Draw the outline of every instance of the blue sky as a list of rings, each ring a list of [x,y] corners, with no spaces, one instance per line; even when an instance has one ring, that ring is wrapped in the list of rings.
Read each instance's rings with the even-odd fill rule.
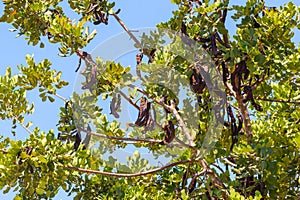
[[[0,60],[0,74],[3,75],[7,66],[11,66],[14,70],[17,65],[25,64],[25,54],[34,54],[35,62],[39,62],[46,58],[48,58],[52,63],[53,68],[63,72],[62,79],[68,81],[70,85],[63,89],[58,91],[59,95],[69,98],[72,92],[75,79],[77,75],[75,71],[78,64],[78,58],[76,55],[66,58],[62,58],[57,55],[58,53],[57,45],[55,45],[45,42],[45,49],[40,49],[39,47],[27,46],[27,41],[24,40],[25,37],[15,38],[16,33],[7,31],[12,25],[0,23],[0,43],[1,47]],[[146,27],[154,27],[157,23],[168,20],[172,15],[171,11],[176,9],[176,6],[171,4],[169,0],[134,0],[126,1],[116,0],[116,9],[121,8],[120,17],[129,28],[132,29]],[[33,122],[33,126],[39,126],[43,130],[56,129],[56,124],[58,120],[59,106],[64,106],[64,103],[58,99],[53,103],[42,103],[38,96],[38,92],[34,91],[28,93],[29,100],[35,102],[35,112],[29,119]],[[84,50],[90,52],[101,43],[112,36],[123,32],[122,28],[112,16],[107,27],[103,24],[96,26],[92,26],[91,30],[96,28],[98,33],[95,38]],[[10,123],[0,121],[0,135],[8,136],[17,139],[24,139],[28,134],[24,129],[20,128],[17,129],[17,136],[13,137],[10,133]],[[276,2],[271,0],[265,0],[266,4],[269,6],[277,6],[289,1],[286,0],[277,0]],[[13,199],[14,195],[15,194],[11,193],[4,195],[0,193],[0,199]],[[60,193],[55,199],[68,199],[64,193]],[[295,35],[295,41],[300,42],[300,35],[298,30]],[[234,29],[234,24],[229,22],[227,25],[232,32]],[[2,15],[3,5],[1,2],[0,7],[0,15]],[[132,58],[132,66],[135,66],[135,58]],[[233,4],[239,3],[242,1],[234,0]],[[292,1],[299,6],[300,5],[299,1]],[[76,14],[71,16],[75,18]]]

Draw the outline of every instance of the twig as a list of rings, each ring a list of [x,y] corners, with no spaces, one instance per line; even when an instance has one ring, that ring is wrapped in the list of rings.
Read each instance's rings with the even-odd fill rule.
[[[139,41],[126,26],[122,20],[121,20],[117,14],[114,13],[112,14],[118,22],[126,32],[127,32],[131,39],[135,40],[134,41],[138,46],[138,47],[142,49],[142,45]]]
[[[141,50],[148,58],[151,62],[152,60],[152,58],[148,51],[144,49],[142,45],[138,39],[131,33],[133,32],[129,30],[124,23],[119,17],[117,14],[114,13],[112,14],[118,22],[127,33],[130,37],[132,39],[133,39],[136,44]]]
[[[194,162],[197,160],[193,160],[189,159],[190,160],[185,160],[173,163],[170,164],[162,167],[147,171],[138,173],[130,174],[116,173],[100,171],[96,170],[92,170],[80,168],[68,166],[60,166],[66,169],[68,169],[85,173],[98,174],[109,176],[120,177],[128,177],[126,178],[142,176],[155,173],[171,167],[175,166],[192,162]]]
[[[240,108],[228,102],[226,103],[228,104],[236,110],[240,112]]]
[[[18,120],[16,116],[13,116],[13,117],[18,123],[20,125],[30,134],[32,134],[32,132],[22,123]]]
[[[139,106],[134,103],[127,95],[120,90],[120,91],[117,92],[119,93],[132,105],[137,109],[139,110]]]
[[[300,105],[300,102],[287,100],[273,99],[269,99],[256,97],[255,99],[257,100],[264,101],[272,102],[281,103],[288,103],[293,104]]]
[[[183,146],[184,146],[191,149],[195,152],[196,152],[199,150],[197,149],[196,148],[185,143],[179,139],[180,138],[175,137],[175,140],[180,144]]]
[[[268,69],[264,71],[262,75],[251,87],[252,90],[255,90],[263,80],[264,80],[267,73],[269,69]]]
[[[91,132],[87,130],[79,128],[78,129],[78,130],[86,133],[92,135],[102,138],[110,139],[115,140],[124,141],[131,141],[129,142],[130,143],[126,142],[126,144],[135,144],[140,142],[149,143],[157,143],[157,144],[161,143],[161,140],[150,139],[136,138],[128,138],[122,137],[110,136],[103,134],[102,134],[95,132]],[[177,143],[170,143],[166,146],[172,147],[174,146],[179,147],[186,146],[184,147],[190,148],[194,150],[198,150],[193,147],[186,144],[182,145],[183,142],[179,142]]]
[[[75,51],[78,56],[87,63],[93,67],[97,68],[97,64],[93,61],[91,55],[89,54],[86,56],[83,55],[83,51],[81,50],[77,50]],[[89,57],[90,59],[87,58]]]
[[[238,166],[234,163],[230,161],[226,158],[221,159],[226,163],[234,167],[236,167]]]
[[[210,164],[212,165],[218,169],[223,173],[225,173],[223,169],[217,164],[215,163]]]
[[[205,159],[203,159],[199,161],[200,165],[202,166],[204,170],[206,170],[208,176],[210,176],[214,184],[217,188],[222,189],[226,188],[226,187],[219,177],[213,172],[207,163]]]
[[[82,129],[78,128],[78,130],[86,133],[92,135],[102,138],[110,139],[114,140],[125,141],[131,141],[128,143],[126,142],[126,144],[134,144],[141,142],[148,143],[154,143],[158,144],[161,143],[161,140],[150,139],[136,138],[128,138],[122,137],[110,136],[102,134],[96,132],[92,132]],[[195,150],[196,149],[188,145],[181,145],[183,144],[179,142],[177,143],[171,143],[166,146],[172,146],[180,147],[184,146],[191,149]]]
[[[195,146],[195,145],[190,134],[189,133],[187,128],[184,122],[181,118],[178,112],[175,107],[176,106],[168,106],[170,111],[171,111],[177,120],[183,132],[186,136],[189,142],[189,146]]]
[[[153,143],[157,143],[157,144],[161,142],[161,140],[148,139],[136,138],[128,138],[122,137],[110,136],[103,134],[95,132],[90,132],[81,128],[78,128],[78,130],[101,138],[112,139],[112,140],[127,141],[133,141],[138,142]]]
[[[36,18],[42,23],[44,27],[49,28],[49,25],[45,23],[43,19],[31,8],[30,4],[27,4],[29,8],[33,14],[33,16],[34,14]]]
[[[205,173],[207,171],[204,169],[200,171],[201,172],[196,173],[195,177],[197,178],[198,177]]]
[[[65,102],[69,102],[67,101],[69,100],[56,93],[54,93],[54,97],[55,96]]]
[[[0,152],[4,153],[8,153],[8,151],[4,149],[0,149]]]

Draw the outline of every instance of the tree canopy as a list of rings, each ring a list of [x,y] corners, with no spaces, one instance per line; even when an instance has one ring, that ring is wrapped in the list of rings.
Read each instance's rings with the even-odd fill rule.
[[[71,87],[67,81],[61,79],[63,71],[53,69],[50,57],[36,63],[34,56],[26,55],[26,65],[6,68],[6,73],[0,76],[0,118],[11,122],[12,135],[17,135],[16,126],[22,127],[29,135],[22,140],[16,140],[11,137],[0,136],[0,188],[3,193],[15,191],[15,199],[54,199],[60,189],[78,199],[298,199],[300,195],[300,92],[300,50],[293,40],[294,32],[300,29],[300,7],[291,2],[278,7],[268,7],[263,0],[248,0],[242,5],[234,5],[228,0],[219,1],[197,0],[171,0],[178,8],[170,19],[157,25],[157,29],[141,29],[138,33],[128,28],[119,15],[122,11],[117,2],[107,1],[70,0],[62,6],[63,1],[55,0],[50,1],[4,0],[4,10],[0,22],[11,24],[13,32],[33,46],[57,45],[58,56],[65,57],[66,62],[72,57],[78,57],[78,65],[73,68],[79,74],[71,100],[59,93],[62,88]],[[131,58],[136,66],[126,66],[115,60],[104,59],[84,50],[97,34],[96,26],[109,26],[112,20],[118,23],[124,30],[136,55]],[[34,122],[29,122],[26,118],[35,112],[35,104],[28,99],[29,91],[36,91],[44,104],[51,104],[55,101],[62,101],[56,127],[50,130],[42,130]],[[234,34],[230,35],[226,23],[229,18],[233,19],[237,28]],[[79,16],[75,19],[67,15],[72,12]],[[131,151],[126,156],[121,153]]]

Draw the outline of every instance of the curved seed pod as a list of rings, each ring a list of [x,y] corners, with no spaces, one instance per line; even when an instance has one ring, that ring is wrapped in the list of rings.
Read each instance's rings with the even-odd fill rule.
[[[137,62],[136,67],[136,73],[137,75],[141,80],[142,76],[141,78],[141,73],[139,69],[138,68],[140,64],[141,63],[143,58],[143,54],[141,52],[140,54],[136,54],[136,64]]]
[[[163,127],[163,131],[165,132],[165,137],[163,141],[161,142],[160,143],[160,144],[165,145],[170,143],[174,140],[175,136],[175,132],[174,123],[173,125],[172,121],[169,120],[167,124]]]
[[[112,114],[115,118],[119,118],[120,117],[118,113],[116,112],[120,109],[121,101],[121,97],[119,93],[116,98],[115,96],[114,96],[111,101],[110,104],[110,114]]]
[[[88,146],[91,138],[91,133],[90,135],[91,129],[91,128],[89,124],[88,123],[86,137],[85,138],[83,142],[82,142],[84,145],[83,149],[87,149]]]
[[[136,121],[135,120],[135,125],[139,126],[143,126],[147,125],[148,120],[150,115],[150,111],[151,103],[147,101],[148,100],[144,97],[142,97],[140,101],[140,105],[138,117]]]
[[[77,132],[75,136],[74,149],[76,152],[79,147],[81,142],[81,136],[80,132],[77,131]]]

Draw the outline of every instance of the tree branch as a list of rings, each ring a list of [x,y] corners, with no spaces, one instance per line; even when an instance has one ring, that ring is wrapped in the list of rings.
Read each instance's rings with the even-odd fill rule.
[[[291,104],[300,105],[300,102],[287,100],[273,99],[269,99],[256,97],[255,99],[257,100],[264,101],[272,102],[281,103],[287,103]]]
[[[186,136],[189,142],[189,146],[195,146],[195,145],[189,132],[184,122],[181,118],[179,114],[174,105],[172,106],[168,106],[170,111],[171,111],[177,120],[183,132]]]
[[[135,144],[140,142],[147,143],[153,143],[160,144],[162,140],[149,139],[137,138],[128,138],[122,137],[110,136],[103,134],[102,134],[95,132],[91,132],[87,130],[79,128],[78,129],[78,130],[97,137],[109,139],[113,140],[124,141],[129,141],[130,143],[131,144]],[[173,146],[179,147],[183,147],[189,148],[195,151],[198,151],[195,148],[186,144],[181,141],[182,142],[176,141],[179,143],[170,143],[166,145],[168,146],[175,147]],[[128,144],[130,144],[129,143],[125,143]]]
[[[138,45],[138,47],[142,49],[142,45],[139,41],[131,32],[126,26],[122,20],[121,20],[117,14],[114,13],[112,14],[124,30],[127,32],[131,39],[133,39],[136,44]]]
[[[93,61],[91,55],[87,53],[86,57],[84,54],[83,56],[84,52],[81,50],[76,50],[76,53],[80,58],[93,67],[97,68],[97,64]],[[89,57],[90,59],[87,58]]]
[[[251,87],[252,90],[255,90],[265,78],[267,73],[268,73],[268,70],[270,69],[268,69],[264,71],[262,75]]]
[[[212,180],[214,185],[218,188],[221,189],[225,189],[226,187],[222,181],[211,169],[207,163],[205,159],[203,159],[199,161],[200,165],[202,166],[204,170],[206,170],[208,176],[210,176]]]
[[[69,102],[67,101],[69,100],[56,93],[53,94],[53,95],[65,102]]]
[[[3,153],[8,153],[8,151],[4,149],[0,149],[0,152]]]
[[[139,110],[139,106],[134,103],[127,95],[120,90],[120,91],[117,92],[119,93],[132,105],[137,109]]]
[[[122,137],[110,136],[103,134],[95,132],[91,132],[81,128],[78,128],[78,130],[86,133],[89,134],[102,138],[111,139],[113,140],[126,141],[143,142],[148,143],[157,143],[157,144],[161,142],[161,140],[150,139],[134,138],[128,138]]]
[[[196,153],[197,153],[198,149],[197,149],[193,146],[191,146],[185,143],[178,138],[176,136],[175,139],[180,145],[181,143],[181,146],[184,146],[191,149]]]
[[[145,50],[140,42],[132,33],[126,26],[122,20],[121,20],[117,14],[113,13],[112,15],[114,16],[117,21],[121,26],[127,33],[130,37],[132,39],[133,39],[136,44],[141,50],[148,58],[151,62],[153,58],[151,56],[147,50]]]
[[[234,167],[238,167],[236,166],[238,165],[232,162],[226,158],[224,157],[222,160],[226,163]]]
[[[225,173],[223,169],[217,164],[215,163],[213,163],[211,164],[223,173]]]
[[[180,161],[173,163],[169,164],[162,167],[158,168],[143,172],[133,174],[129,174],[117,173],[107,172],[96,170],[92,170],[80,168],[69,166],[60,166],[60,167],[71,170],[75,171],[84,172],[82,173],[99,174],[108,176],[121,177],[133,177],[142,176],[155,173],[171,167],[183,164],[195,162],[197,161],[194,159],[189,159],[187,160]],[[0,152],[4,153],[8,153],[8,151],[3,149],[0,149]]]
[[[29,134],[33,134],[32,133],[24,124],[20,122],[16,116],[13,116],[13,117],[18,123],[18,124],[22,126],[22,128],[24,128]]]
[[[134,177],[142,176],[155,173],[171,167],[183,164],[194,162],[196,162],[196,160],[194,160],[188,159],[190,160],[185,160],[173,163],[170,164],[162,167],[147,171],[133,174],[129,174],[117,173],[107,172],[95,170],[92,170],[80,168],[68,166],[60,166],[66,169],[77,171],[85,173],[98,174],[109,176],[119,177],[123,177],[127,178]]]

